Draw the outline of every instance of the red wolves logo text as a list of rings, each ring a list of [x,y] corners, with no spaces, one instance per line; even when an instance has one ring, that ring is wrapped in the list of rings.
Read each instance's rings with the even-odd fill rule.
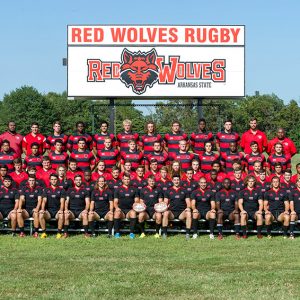
[[[157,56],[155,48],[148,52],[131,52],[125,48],[122,53],[122,61],[120,67],[120,79],[127,87],[131,86],[134,93],[139,94],[143,94],[146,90],[147,86],[152,87],[154,83],[156,83],[158,79],[158,67],[156,64],[156,60]]]

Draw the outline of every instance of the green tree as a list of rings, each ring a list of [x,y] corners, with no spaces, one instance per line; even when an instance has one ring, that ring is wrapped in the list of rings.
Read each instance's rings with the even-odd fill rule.
[[[18,129],[22,134],[28,133],[30,129],[30,124],[33,122],[38,122],[41,127],[41,131],[46,134],[51,133],[51,124],[52,120],[56,118],[55,112],[51,104],[46,100],[45,96],[38,92],[35,88],[28,86],[24,86],[19,88],[4,96],[1,109],[0,117],[2,122],[3,127],[9,120],[13,120],[17,123]]]

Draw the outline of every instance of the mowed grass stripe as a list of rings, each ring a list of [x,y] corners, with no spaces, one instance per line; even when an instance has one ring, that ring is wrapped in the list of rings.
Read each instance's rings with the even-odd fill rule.
[[[88,240],[79,235],[66,240],[56,240],[52,237],[46,240],[35,240],[30,237],[23,239],[0,236],[0,274],[1,278],[0,299],[122,299],[126,298],[137,299],[269,299],[300,298],[299,280],[300,276],[299,268],[300,264],[299,254],[300,238],[292,241],[276,237],[271,240],[257,240],[254,236],[246,240],[235,241],[231,235],[222,241],[210,241],[206,235],[196,240],[185,241],[182,235],[163,241],[148,237],[142,240],[138,239],[132,241],[125,237],[120,240],[109,240],[104,237]]]

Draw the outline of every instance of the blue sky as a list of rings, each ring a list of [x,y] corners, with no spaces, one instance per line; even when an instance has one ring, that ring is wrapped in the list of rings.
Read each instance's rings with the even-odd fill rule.
[[[46,93],[50,91],[61,92],[66,90],[66,69],[62,65],[62,58],[66,56],[67,24],[193,24],[198,25],[221,24],[231,24],[246,25],[246,94],[251,95],[257,90],[261,93],[274,93],[286,102],[292,99],[300,101],[300,78],[299,74],[300,66],[300,20],[299,16],[300,6],[300,1],[295,0],[285,1],[256,0],[248,1],[219,0],[211,1],[180,1],[176,0],[168,1],[157,0],[147,1],[91,1],[63,0],[39,1],[12,0],[0,2],[1,54],[0,59],[1,80],[0,87],[0,100],[7,93],[23,85],[32,85],[41,92]]]

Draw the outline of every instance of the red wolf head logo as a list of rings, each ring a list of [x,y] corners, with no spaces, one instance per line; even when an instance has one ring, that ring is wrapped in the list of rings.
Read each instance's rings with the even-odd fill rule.
[[[139,94],[143,94],[146,90],[147,86],[152,87],[154,83],[156,83],[158,79],[158,67],[156,64],[156,60],[157,54],[155,48],[147,52],[131,52],[125,48],[122,53],[122,59],[120,71],[120,79],[127,87],[131,86],[134,93]]]

